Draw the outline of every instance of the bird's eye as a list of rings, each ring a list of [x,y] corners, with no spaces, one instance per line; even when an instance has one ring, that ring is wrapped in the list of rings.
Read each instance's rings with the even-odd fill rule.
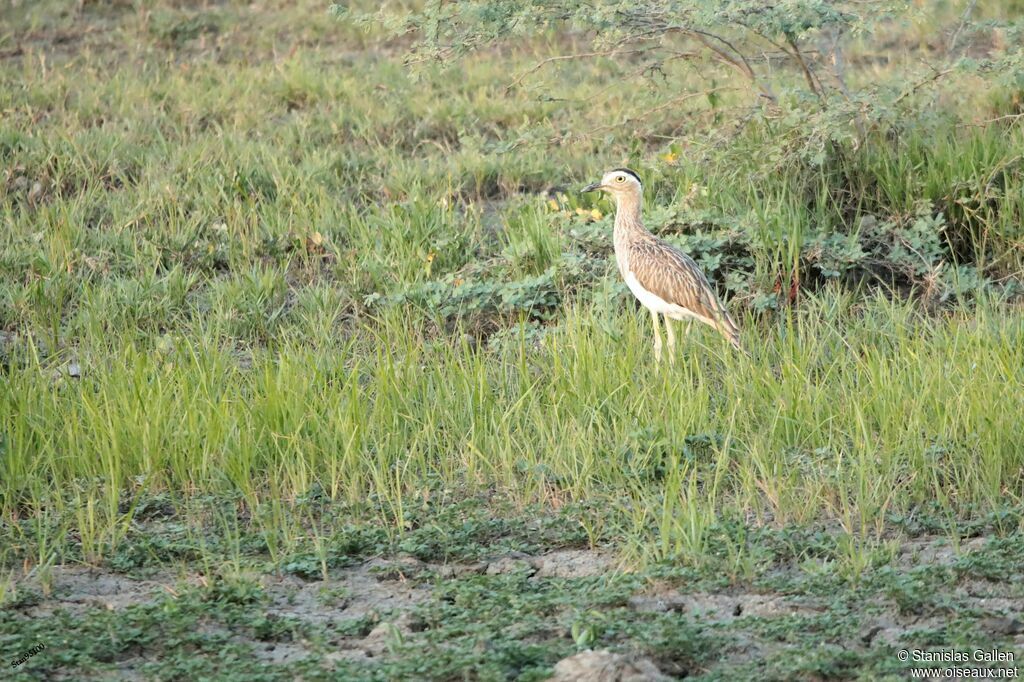
[[[620,175],[621,176],[616,177],[616,181],[619,182],[623,182],[625,181],[625,177]]]

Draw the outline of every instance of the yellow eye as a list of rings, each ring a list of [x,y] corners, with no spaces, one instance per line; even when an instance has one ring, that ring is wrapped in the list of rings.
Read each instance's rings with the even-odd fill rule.
[[[616,182],[623,182],[625,181],[625,177],[621,175],[616,177]]]

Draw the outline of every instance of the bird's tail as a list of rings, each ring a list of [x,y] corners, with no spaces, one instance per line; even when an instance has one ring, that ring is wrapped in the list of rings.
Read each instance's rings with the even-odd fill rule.
[[[747,355],[750,355],[743,348],[740,342],[739,328],[728,313],[722,307],[716,326],[718,330],[730,343],[735,349]]]

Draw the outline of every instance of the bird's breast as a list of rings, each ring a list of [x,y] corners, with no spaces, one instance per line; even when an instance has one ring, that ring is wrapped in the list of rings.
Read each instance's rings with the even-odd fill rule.
[[[614,247],[614,252],[616,260],[621,276],[625,279],[629,270],[628,246],[623,235],[616,231],[613,241]]]

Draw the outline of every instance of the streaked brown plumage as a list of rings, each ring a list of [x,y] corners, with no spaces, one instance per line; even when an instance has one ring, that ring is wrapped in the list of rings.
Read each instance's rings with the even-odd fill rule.
[[[632,170],[621,168],[606,172],[601,182],[590,185],[582,191],[603,190],[613,195],[617,206],[614,231],[615,253],[620,272],[633,293],[652,313],[655,332],[655,356],[660,360],[661,342],[658,315],[664,315],[669,350],[674,353],[675,337],[670,320],[698,320],[716,329],[735,347],[742,350],[739,341],[739,330],[697,264],[687,254],[659,239],[644,227],[641,216],[642,200],[642,187],[638,176]]]
[[[738,329],[697,264],[686,254],[648,233],[629,241],[626,247],[630,268],[641,286],[665,301],[679,306],[707,320],[735,346],[739,347]]]

